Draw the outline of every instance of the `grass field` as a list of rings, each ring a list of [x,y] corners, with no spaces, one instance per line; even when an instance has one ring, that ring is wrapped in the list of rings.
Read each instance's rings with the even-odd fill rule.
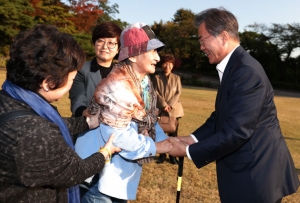
[[[137,202],[138,203],[174,203],[176,199],[177,177],[177,166],[173,165],[168,162],[159,165],[153,162],[144,166],[140,184],[136,201],[129,201],[129,203]],[[182,185],[180,203],[220,203],[218,194],[215,168],[215,164],[212,163],[198,170],[191,161],[185,158],[182,180]],[[184,87],[182,92],[181,99],[184,109],[186,115],[180,120],[179,135],[187,135],[202,124],[214,109],[214,105],[216,94],[216,90],[202,88]],[[275,101],[278,111],[278,115],[283,133],[295,163],[299,176],[300,172],[300,97],[275,96]],[[66,95],[59,101],[53,104],[58,107],[60,113],[64,116],[70,116],[70,112],[68,95]],[[283,203],[300,203],[300,188],[296,193],[284,198]],[[5,77],[5,72],[0,69],[0,83],[1,85]]]

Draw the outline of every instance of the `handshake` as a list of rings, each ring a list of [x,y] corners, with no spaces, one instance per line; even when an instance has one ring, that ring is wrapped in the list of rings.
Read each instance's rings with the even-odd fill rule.
[[[187,146],[192,144],[195,143],[194,139],[190,136],[181,136],[179,137],[169,137],[169,138],[165,140],[160,142],[156,142],[156,149],[157,149],[156,153],[158,154],[167,153],[175,157],[182,157],[187,155],[186,152],[186,148]]]

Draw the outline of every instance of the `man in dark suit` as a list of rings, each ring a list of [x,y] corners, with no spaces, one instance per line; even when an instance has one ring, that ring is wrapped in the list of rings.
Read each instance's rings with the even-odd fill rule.
[[[282,198],[297,191],[299,185],[299,181],[291,155],[281,132],[274,101],[273,89],[263,68],[252,56],[239,45],[238,23],[234,15],[223,8],[217,9],[213,8],[200,12],[195,18],[195,24],[198,28],[198,35],[201,50],[205,53],[211,64],[216,64],[221,83],[217,95],[214,111],[204,124],[190,135],[176,138],[170,138],[173,148],[169,153],[174,156],[182,156],[187,155],[195,164],[198,169],[216,160],[219,194],[222,203],[270,203],[281,202]]]

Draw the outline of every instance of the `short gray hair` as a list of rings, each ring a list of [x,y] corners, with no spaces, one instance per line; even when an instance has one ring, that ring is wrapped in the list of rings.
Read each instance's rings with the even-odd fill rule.
[[[200,24],[205,23],[206,30],[212,35],[216,37],[218,35],[222,32],[224,31],[228,32],[230,36],[231,36],[239,41],[239,37],[238,28],[239,27],[238,22],[235,16],[229,11],[222,7],[218,8],[213,8],[207,9],[195,15],[194,21],[194,25],[198,28]]]

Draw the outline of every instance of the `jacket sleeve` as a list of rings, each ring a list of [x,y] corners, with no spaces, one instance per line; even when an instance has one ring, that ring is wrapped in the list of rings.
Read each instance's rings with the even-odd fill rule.
[[[181,81],[179,76],[172,74],[174,77],[174,81],[176,89],[175,92],[171,98],[169,99],[168,103],[169,107],[170,105],[173,109],[174,107],[177,103],[179,101],[182,89]],[[171,86],[170,90],[172,88]]]
[[[68,128],[71,135],[74,143],[76,143],[75,142],[77,138],[78,134],[88,130],[89,128],[89,127],[86,121],[86,117],[82,116],[78,117],[64,117],[63,119]]]
[[[215,126],[216,118],[216,114],[214,111],[202,126],[201,126],[196,130],[192,133],[197,139],[199,141],[203,140],[211,136],[215,133]]]
[[[133,160],[139,159],[145,157],[154,156],[156,153],[156,147],[154,142],[149,136],[145,136],[137,133],[137,125],[133,122],[131,122],[126,128],[122,129],[116,129],[106,125],[100,125],[100,128],[101,134],[106,143],[111,134],[114,133],[115,137],[113,142],[115,146],[117,146],[122,149],[119,153],[119,155],[126,159]]]
[[[167,100],[166,102],[163,96],[162,97],[161,90],[158,88],[160,88],[161,78],[160,80],[159,75],[156,75],[153,80],[153,86],[156,92],[157,96],[157,107],[161,110],[166,106],[168,105]]]
[[[26,128],[24,124],[17,130],[20,134],[17,146],[15,158],[18,173],[21,183],[29,187],[43,186],[52,187],[69,187],[82,182],[87,178],[99,172],[103,169],[105,162],[104,156],[100,153],[96,153],[85,159],[81,159],[72,148],[67,145],[57,125],[47,120],[40,117],[32,119],[26,123]]]
[[[240,66],[226,81],[224,89],[220,94],[222,94],[221,100],[216,102],[216,115],[214,120],[209,120],[209,125],[205,122],[205,126],[195,131],[196,137],[201,137],[202,132],[205,138],[196,143],[189,146],[189,152],[193,161],[197,167],[201,167],[211,162],[226,156],[243,146],[251,137],[257,127],[257,123],[263,107],[264,105],[264,95],[266,95],[266,85],[258,72],[247,66]],[[204,133],[211,133],[208,129],[212,128],[214,123],[215,125],[216,132],[210,135]]]
[[[151,138],[149,136],[145,136],[137,133],[137,123],[131,122],[129,126],[126,129],[118,130],[108,126],[101,125],[102,136],[105,141],[107,141],[110,135],[114,132],[115,135],[114,144],[122,149],[122,151],[118,153],[123,157],[130,160],[134,160],[142,158],[147,157],[155,156],[156,152],[156,147],[155,142],[163,141],[168,138],[157,123],[156,123],[155,127],[156,131],[156,139],[155,141]]]
[[[78,71],[73,83],[73,84],[69,92],[69,97],[71,104],[71,111],[73,116],[81,116],[84,109],[86,109],[87,105],[88,105],[89,101],[86,95],[85,88],[85,82],[86,84],[85,77],[85,71],[88,70],[88,67],[90,63],[85,63],[84,67],[80,70]]]

